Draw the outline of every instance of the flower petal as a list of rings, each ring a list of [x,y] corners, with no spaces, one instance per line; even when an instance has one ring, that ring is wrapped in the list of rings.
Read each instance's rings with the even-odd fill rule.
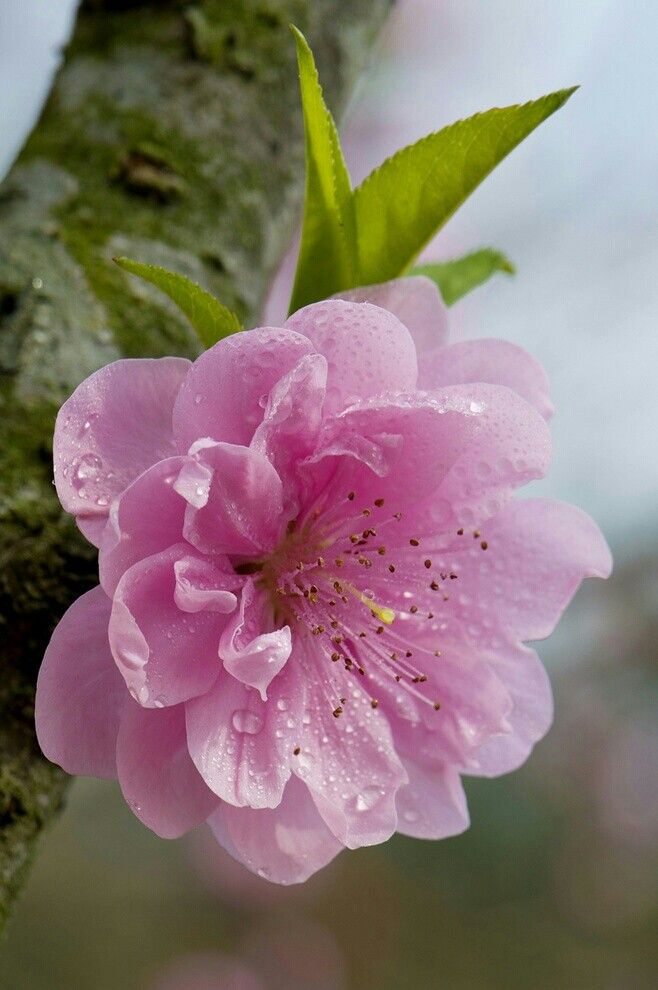
[[[506,687],[513,701],[513,706],[508,716],[510,727],[508,732],[491,736],[478,750],[475,761],[468,766],[468,775],[495,777],[515,770],[525,762],[534,746],[546,734],[553,720],[553,702],[550,682],[546,671],[536,653],[528,647],[519,646],[514,649],[510,647],[501,650],[496,660],[490,660],[490,664]]]
[[[435,283],[425,276],[408,276],[381,283],[357,288],[337,294],[333,297],[359,303],[367,302],[389,311],[403,323],[412,335],[419,358],[419,369],[423,367],[422,354],[447,343],[448,334],[448,310]]]
[[[320,354],[307,355],[272,388],[265,410],[263,421],[255,431],[250,447],[263,454],[275,467],[287,490],[285,494],[286,513],[290,518],[298,512],[297,492],[299,485],[298,470],[300,461],[314,449],[322,422],[323,406],[326,388],[327,360]]]
[[[459,834],[466,830],[470,823],[466,799],[459,774],[455,768],[449,766],[426,768],[410,759],[405,759],[404,763],[410,781],[401,787],[397,794],[398,830],[401,834],[423,839],[440,839]]]
[[[397,824],[395,805],[396,790],[408,779],[396,752],[389,723],[384,713],[372,709],[369,696],[356,685],[336,676],[335,685],[322,684],[319,673],[311,668],[300,673],[305,683],[306,715],[303,719],[299,739],[300,752],[294,757],[293,772],[307,784],[320,814],[332,832],[342,845],[352,849],[385,841],[395,832]],[[332,697],[338,702],[342,693],[346,700],[342,715],[333,716]],[[316,662],[324,662],[318,654]]]
[[[239,808],[223,803],[209,819],[209,823],[217,840],[227,852],[258,876],[279,884],[293,884],[303,882],[333,859],[343,848],[324,823],[317,810],[305,785],[294,777],[287,782],[281,803],[274,809]]]
[[[133,481],[110,507],[109,521],[100,544],[99,557],[99,569],[101,584],[108,595],[112,596],[123,573],[136,562],[181,541],[186,503],[173,487],[173,483],[184,462],[183,457],[172,457],[158,462]]]
[[[432,498],[417,505],[415,511],[419,526],[428,525],[437,533],[437,527],[470,526],[494,515],[511,496],[516,488],[545,475],[550,462],[551,440],[548,427],[537,411],[513,391],[506,387],[477,383],[445,387],[433,393],[446,408],[461,409],[465,415],[472,415],[476,428],[470,442],[466,445]]]
[[[570,504],[546,499],[528,499],[509,502],[501,511],[482,525],[480,534],[488,546],[485,557],[477,541],[470,539],[462,549],[457,547],[451,558],[459,578],[459,590],[467,597],[462,605],[457,598],[450,609],[455,625],[468,630],[469,624],[478,628],[478,642],[482,642],[483,627],[504,633],[510,642],[542,639],[550,635],[584,577],[608,577],[612,564],[610,552],[598,526],[583,512]]]
[[[524,349],[507,341],[498,339],[483,339],[457,343],[434,350],[419,361],[419,387],[430,390],[445,386],[479,382],[509,387],[538,410],[544,419],[550,419],[554,410],[550,400],[548,379],[542,366]]]
[[[357,396],[360,400],[391,390],[407,390],[415,388],[418,374],[415,346],[409,330],[390,312],[367,303],[351,303],[337,298],[305,306],[288,319],[286,327],[306,336],[327,360],[328,372],[325,411],[329,413],[338,411],[353,402]]]
[[[419,502],[423,497],[434,494],[452,466],[472,441],[478,430],[478,424],[472,415],[458,403],[446,402],[430,393],[398,393],[376,397],[354,405],[328,423],[315,453],[304,462],[307,485],[314,485],[317,491],[308,497],[314,500],[325,485],[324,501],[329,505],[337,500],[342,501],[350,490],[354,491],[354,515],[366,508],[371,510],[375,500],[385,496],[385,516]]]
[[[220,341],[196,360],[180,391],[173,413],[174,432],[181,452],[186,452],[196,440],[206,437],[235,444],[249,444],[254,431],[263,418],[262,398],[267,396],[277,381],[294,367],[304,355],[312,353],[314,348],[305,337],[281,328],[266,327],[234,334]]]
[[[271,609],[263,592],[257,590],[250,578],[243,588],[239,610],[229,622],[220,641],[219,653],[226,670],[239,681],[258,690],[263,701],[267,701],[267,688],[275,676],[282,670],[290,655],[292,647],[291,631],[289,626],[266,632],[260,631],[268,627],[268,613]]]
[[[174,562],[175,585],[174,596],[175,603],[181,611],[191,613],[206,611],[228,614],[234,611],[237,605],[237,596],[230,588],[237,589],[243,580],[235,574],[227,558],[213,557],[212,561],[188,556]]]
[[[256,450],[224,442],[217,443],[207,440],[192,445],[191,453],[174,484],[174,488],[187,502],[183,532],[186,539],[201,552],[214,554],[258,555],[273,549],[279,538],[283,521],[282,481],[268,459]]]
[[[158,359],[127,359],[108,364],[82,382],[60,410],[56,422],[54,440],[54,474],[57,491],[64,509],[76,516],[106,516],[112,499],[119,494],[139,475],[153,464],[175,453],[172,429],[172,409],[182,383],[191,366],[189,360],[169,357]]]
[[[207,787],[191,761],[187,748],[183,705],[161,709],[145,709],[131,700],[122,718],[117,741],[117,764],[119,780],[124,797],[136,816],[162,838],[176,838],[203,822],[218,805],[218,799]]]
[[[179,609],[175,601],[176,583],[175,564],[191,556],[187,545],[179,544],[133,565],[121,578],[115,594],[109,626],[109,637],[113,655],[133,697],[146,707],[173,705],[208,691],[221,671],[218,653],[219,640],[226,621],[225,616],[211,611],[204,611],[192,616]]]
[[[187,703],[186,710],[188,745],[192,759],[211,790],[228,803],[239,807],[272,808],[280,803],[285,785],[290,776],[290,763],[300,717],[297,703],[298,693],[287,666],[273,683],[267,705],[262,701],[256,690],[247,687],[224,671],[210,692]]]
[[[96,587],[76,600],[59,622],[48,645],[38,677],[35,707],[36,728],[39,745],[46,756],[69,773],[108,778],[116,777],[116,741],[121,712],[128,701],[125,685],[113,661],[108,640],[108,625],[111,603],[100,587]]]

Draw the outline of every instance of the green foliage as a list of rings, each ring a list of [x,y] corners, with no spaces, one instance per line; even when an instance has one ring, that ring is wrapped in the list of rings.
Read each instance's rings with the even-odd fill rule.
[[[243,329],[237,316],[203,288],[185,276],[155,265],[145,264],[123,257],[118,257],[113,260],[124,270],[143,279],[155,286],[168,296],[181,310],[187,317],[205,348],[208,348],[224,337]]]
[[[574,90],[567,88],[526,104],[494,109],[455,123],[403,149],[382,164],[354,192],[359,248],[361,285],[393,279],[405,272],[423,248],[495,166],[544,120],[564,104]]]
[[[515,269],[511,262],[501,253],[491,248],[483,248],[459,258],[444,262],[427,264],[415,267],[411,273],[415,275],[424,275],[432,279],[439,288],[445,303],[450,306],[472,290],[486,281],[493,275],[501,271],[510,275],[515,273]]]
[[[302,236],[290,312],[344,289],[386,281],[406,273],[420,252],[471,193],[504,157],[571,96],[575,88],[560,90],[527,103],[489,110],[453,124],[397,152],[369,175],[359,187],[352,190],[333,119],[325,105],[313,56],[304,36],[294,27],[306,137],[306,189]],[[509,263],[495,252],[483,251],[434,272],[444,295],[454,301],[496,271],[510,271]]]
[[[296,43],[306,142],[306,182],[304,215],[298,263],[291,303],[291,312],[311,302],[325,298],[342,289],[349,288],[357,284],[356,236],[354,220],[354,207],[350,179],[344,160],[335,123],[325,103],[312,53],[303,35],[292,26]]]

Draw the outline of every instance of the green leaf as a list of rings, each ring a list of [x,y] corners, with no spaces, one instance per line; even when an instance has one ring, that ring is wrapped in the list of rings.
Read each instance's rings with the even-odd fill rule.
[[[491,248],[484,248],[468,254],[463,257],[444,262],[427,264],[415,267],[410,274],[427,276],[435,282],[439,288],[446,305],[451,306],[470,291],[483,283],[496,273],[501,272],[514,275],[515,269],[511,262],[501,253]]]
[[[290,309],[291,313],[312,302],[326,298],[338,291],[353,286],[356,272],[356,240],[353,202],[350,178],[344,160],[335,123],[325,103],[311,49],[300,31],[291,25],[296,43],[305,131],[306,171],[305,204],[300,248]]]
[[[565,103],[577,87],[558,91],[526,104],[494,109],[455,123],[401,150],[375,170],[354,192],[357,228],[359,240],[359,280],[362,285],[393,279],[406,271],[422,249],[494,167],[543,121]]]
[[[158,266],[138,262],[125,257],[117,257],[112,260],[124,270],[145,280],[165,293],[181,310],[187,317],[204,346],[208,348],[224,337],[242,329],[241,323],[236,314],[222,304],[211,294],[187,277]]]

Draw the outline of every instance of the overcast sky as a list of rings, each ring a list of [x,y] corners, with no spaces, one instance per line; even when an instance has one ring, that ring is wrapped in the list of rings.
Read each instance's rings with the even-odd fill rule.
[[[382,41],[377,62],[362,85],[345,130],[351,165],[356,179],[399,145],[476,110],[532,98],[555,88],[580,83],[581,91],[490,177],[440,236],[434,251],[449,256],[489,243],[506,251],[519,267],[516,279],[496,279],[452,310],[457,336],[501,336],[522,343],[541,359],[549,371],[557,413],[554,426],[556,452],[551,477],[540,491],[579,502],[596,516],[620,554],[628,537],[641,544],[654,529],[658,468],[656,445],[658,389],[653,375],[658,356],[658,282],[656,96],[658,89],[658,4],[634,0],[495,0],[408,0],[400,5]],[[46,92],[75,4],[69,0],[0,0],[0,174],[8,167],[30,127]]]

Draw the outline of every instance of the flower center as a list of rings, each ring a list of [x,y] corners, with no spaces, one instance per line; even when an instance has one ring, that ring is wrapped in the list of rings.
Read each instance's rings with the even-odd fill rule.
[[[361,678],[376,709],[381,695],[401,688],[438,712],[441,702],[430,695],[432,667],[442,655],[437,641],[441,628],[433,609],[449,600],[449,587],[458,574],[436,568],[418,537],[407,535],[402,512],[391,512],[383,497],[363,505],[352,490],[339,501],[328,505],[328,496],[321,497],[316,504],[289,523],[284,539],[270,556],[252,568],[271,599],[276,624],[290,623],[297,636],[308,637],[306,654],[315,656],[324,667],[326,692],[336,719],[342,714],[346,702],[343,678],[334,677],[341,670]]]

